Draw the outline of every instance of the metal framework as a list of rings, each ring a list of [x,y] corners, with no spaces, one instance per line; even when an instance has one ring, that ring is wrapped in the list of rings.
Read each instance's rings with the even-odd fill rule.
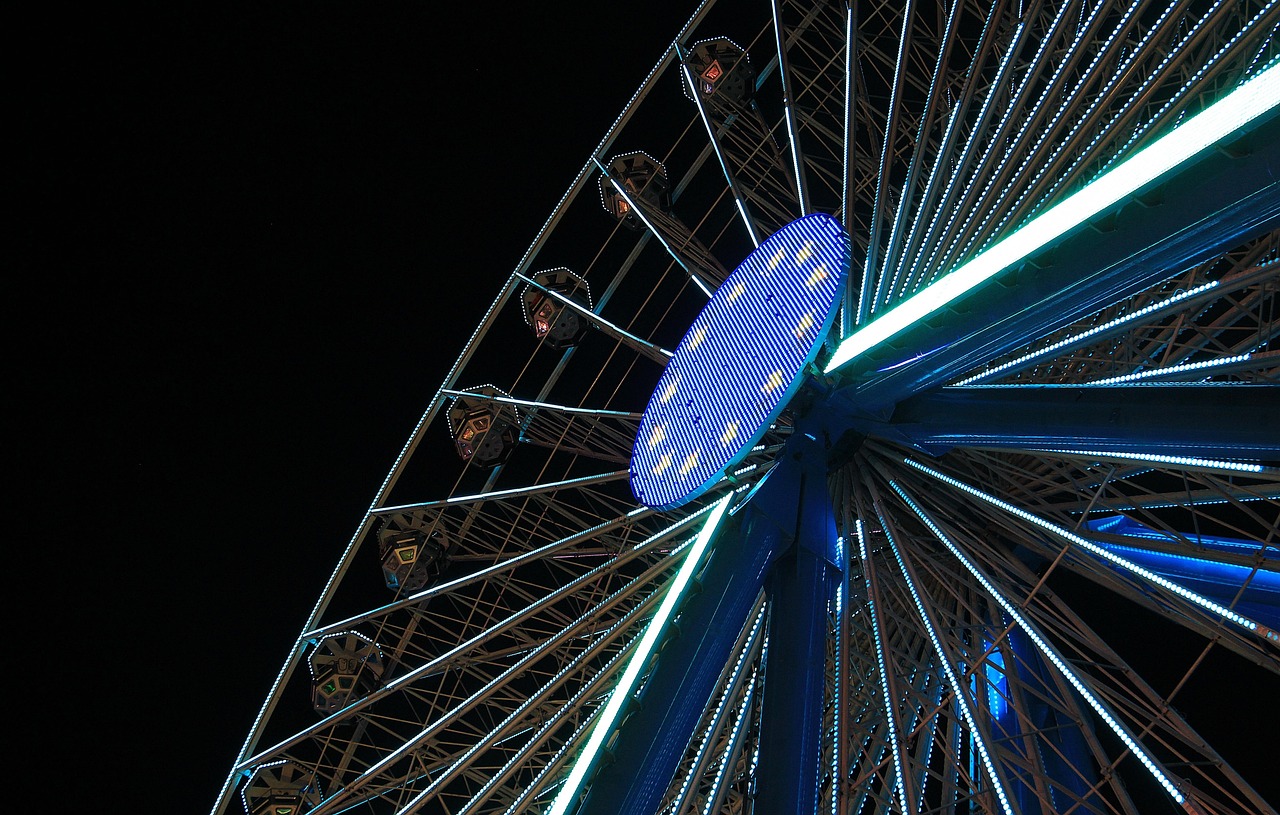
[[[637,504],[625,482],[640,413],[673,349],[715,285],[770,233],[807,212],[834,214],[853,236],[854,262],[840,318],[826,351],[1096,181],[1280,64],[1276,0],[739,2],[700,3],[584,165],[460,353],[345,548],[214,802],[213,812],[294,813],[839,813],[1273,813],[1274,779],[1247,766],[1249,747],[1209,743],[1197,733],[1217,714],[1182,703],[1196,691],[1250,677],[1280,691],[1280,184],[1280,115],[1264,114],[846,364],[818,371],[747,459],[697,502],[662,513]],[[590,327],[577,343],[558,348],[529,334],[523,292],[538,291]],[[611,169],[624,136],[664,171],[662,196]],[[1275,727],[1274,696],[1236,701],[1242,727]],[[576,300],[533,282],[546,269],[566,269],[591,288]],[[462,458],[455,440],[464,423],[490,452]]]

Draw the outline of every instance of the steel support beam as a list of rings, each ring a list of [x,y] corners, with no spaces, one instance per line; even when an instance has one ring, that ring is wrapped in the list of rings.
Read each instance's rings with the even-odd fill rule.
[[[1156,453],[1164,455],[1280,461],[1280,434],[1260,417],[1280,417],[1280,388],[1267,385],[1147,385],[1100,386],[1036,385],[1009,387],[952,387],[914,396],[897,405],[888,421],[863,420],[855,423],[863,434],[905,445],[936,455],[954,446]]]
[[[794,544],[773,566],[767,586],[770,603],[769,641],[761,719],[760,766],[770,768],[756,779],[756,812],[811,814],[816,811],[821,768],[820,763],[828,625],[828,606],[837,580],[835,524],[825,477],[825,454],[804,457]]]
[[[708,561],[682,605],[669,638],[661,645],[657,663],[628,712],[614,743],[605,747],[607,751],[582,803],[568,810],[576,815],[650,815],[656,811],[709,700],[714,696],[715,686],[764,583],[769,565],[792,540],[792,534],[749,504],[727,521],[714,542]]]

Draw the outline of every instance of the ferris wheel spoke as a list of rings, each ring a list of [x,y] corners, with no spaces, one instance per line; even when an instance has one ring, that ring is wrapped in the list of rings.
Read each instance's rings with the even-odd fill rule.
[[[728,134],[725,109],[730,105],[741,104],[749,91],[743,90],[754,78],[745,62],[745,54],[733,43],[725,40],[722,44],[709,44],[704,46],[704,54],[693,54],[677,45],[682,80],[686,93],[698,108],[698,114],[707,134],[708,144],[715,155],[736,208],[753,246],[759,246],[762,237],[756,228],[754,211],[739,179],[741,159],[726,141]],[[713,101],[717,86],[732,89],[738,99],[731,99],[727,92],[719,94],[719,104]],[[699,74],[696,78],[691,62],[696,56],[701,56],[696,65]],[[732,64],[726,70],[719,56],[732,60]],[[713,96],[699,91],[706,88],[713,90]],[[699,84],[699,78],[710,84]],[[703,79],[710,72],[710,79]]]
[[[1195,99],[1206,105],[1221,95],[1220,76],[1249,77],[1258,69],[1280,9],[1273,0],[1267,3],[1241,4],[1215,2],[1206,14],[1187,10],[1185,4],[1172,3],[1160,12],[1156,23],[1140,32],[1140,7],[1132,6],[1071,92],[1053,126],[1043,133],[1032,155],[1028,155],[1000,199],[1012,203],[993,206],[984,220],[1003,212],[1000,222],[984,239],[1026,219],[1061,190],[1068,189],[1101,172],[1123,158],[1161,127],[1175,126],[1194,109]],[[1134,72],[1144,56],[1150,62],[1147,71]],[[964,252],[974,251],[976,235],[970,238]]]
[[[1003,547],[993,548],[964,527],[946,522],[941,514],[924,508],[922,504],[940,505],[937,500],[926,501],[927,492],[911,494],[898,482],[893,488],[932,534],[964,568],[943,582],[957,585],[965,573],[977,579],[983,590],[1003,607],[1005,618],[1014,622],[1003,634],[1012,648],[1005,651],[999,684],[1008,686],[993,702],[1015,709],[1021,681],[1016,674],[1030,670],[1032,685],[1026,688],[1043,702],[1047,690],[1045,668],[1032,668],[1036,652],[1042,655],[1054,679],[1066,685],[1057,708],[1060,721],[1088,721],[1084,712],[1073,712],[1071,698],[1082,698],[1094,712],[1147,746],[1148,771],[1166,776],[1161,783],[1172,797],[1193,797],[1204,811],[1221,812],[1260,806],[1257,794],[1228,768],[1221,773],[1216,765],[1220,758],[1181,717],[1169,710],[1169,696],[1161,696],[1144,683],[1132,684],[1125,678],[1133,670],[1110,648],[1022,563],[1008,556]],[[1052,799],[1061,810],[1064,795],[1071,794],[1069,779],[1085,777],[1075,772],[1054,780]],[[1175,780],[1168,769],[1177,766],[1181,775],[1194,767],[1188,782]],[[1114,766],[1125,757],[1123,750],[1099,761]],[[1059,743],[1060,759],[1070,761],[1071,750]],[[1013,722],[997,711],[996,722]],[[1029,717],[1023,722],[1046,721],[1041,717]],[[1188,669],[1188,675],[1196,669],[1196,660]],[[1077,787],[1076,794],[1092,794]],[[1059,633],[1049,638],[1050,629]]]
[[[1057,110],[1078,112],[1081,105],[1091,112],[1123,108],[1122,116],[1130,116],[1140,107],[1130,101],[1139,94],[1117,81],[1136,65],[1140,65],[1154,35],[1163,29],[1172,29],[1170,12],[1176,4],[1166,5],[1136,43],[1143,17],[1137,5],[1128,6],[1116,21],[1109,21],[1106,7],[1094,6],[1087,22],[1073,34],[1066,7],[1059,7],[1047,29],[1052,34],[1038,43],[1015,96],[1011,94],[998,128],[1005,134],[995,134],[987,140],[993,149],[982,153],[981,163],[998,162],[994,167],[972,173],[963,198],[952,209],[956,227],[946,239],[936,242],[925,268],[940,271],[955,263],[960,244],[964,244],[966,255],[978,239],[976,230],[988,225],[1003,212],[1008,186],[995,199],[988,197],[1008,175],[1019,155],[1045,147],[1045,131],[1033,142],[1033,123],[1048,110],[1044,103],[1051,87],[1062,93],[1070,71],[1082,71]],[[1074,128],[1051,143],[1055,154],[1076,159],[1090,155],[1098,140],[1088,140],[1092,130],[1076,120]],[[1084,71],[1080,63],[1087,55],[1078,47],[1080,35],[1094,24],[1112,25],[1099,51]],[[1034,186],[1020,180],[1028,171],[1030,156],[1025,156],[1015,178],[1022,195],[1029,196]],[[980,192],[972,179],[986,178],[986,184]],[[1044,90],[1033,102],[1030,97],[1038,87]],[[1073,56],[1060,58],[1064,46]],[[1082,99],[1087,90],[1092,92],[1092,98]],[[992,234],[985,234],[982,242],[990,241]],[[1092,33],[1101,39],[1104,29]],[[1046,168],[1038,167],[1037,180]],[[1007,131],[1018,125],[1017,135]],[[1052,10],[1041,8],[1041,15]]]
[[[973,748],[979,756],[983,774],[990,784],[988,807],[1012,815],[1013,810],[1008,793],[1009,787],[1004,770],[998,764],[991,750],[992,735],[987,724],[975,711],[973,698],[968,694],[966,678],[957,672],[957,666],[963,666],[966,660],[953,650],[957,643],[945,641],[940,633],[939,614],[942,610],[923,590],[913,557],[905,553],[902,545],[895,538],[896,523],[885,516],[883,506],[877,506],[877,515],[890,551],[900,571],[904,588],[908,591],[915,609],[936,653],[939,667],[950,689],[952,701],[964,722]],[[975,791],[982,785],[974,784]]]
[[[987,593],[1034,643],[1041,655],[1049,660],[1147,768],[1166,791],[1180,804],[1186,799],[1184,793],[1178,789],[1167,769],[1161,766],[1140,744],[1134,734],[1101,699],[1093,688],[1072,669],[1062,655],[1049,641],[1036,625],[1020,612],[1019,608],[996,587],[995,583],[958,548],[956,544],[896,481],[891,481],[890,485],[915,514],[978,582]]]
[[[579,812],[654,812],[703,713],[717,680],[763,586],[764,565],[775,556],[784,538],[776,524],[747,505],[720,532],[705,567],[698,577],[699,592],[685,599],[680,614],[680,636],[667,641],[646,682],[646,704],[632,715],[611,750],[615,762],[598,769]]]
[[[1266,231],[1280,215],[1280,198],[1273,185],[1249,177],[1280,158],[1280,150],[1273,149],[1280,126],[1272,101],[1247,106],[1266,120],[1253,134],[1258,148],[1249,158],[1233,159],[1217,151],[1202,151],[1189,128],[1174,132],[1193,156],[1170,171],[1129,173],[1127,163],[1052,209],[982,254],[884,314],[842,342],[826,369],[847,379],[862,376],[858,389],[874,386],[877,397],[893,400],[954,378],[956,374],[1057,329],[1080,316],[1138,292],[1169,275],[1163,271],[1214,257],[1228,246]],[[1153,181],[1159,181],[1163,202],[1144,206],[1136,196]],[[1157,153],[1173,161],[1162,140],[1142,154]],[[1254,87],[1280,81],[1280,66]],[[1222,219],[1213,225],[1202,218],[1207,211]]]
[[[1204,361],[1216,363],[1225,358],[1250,354],[1252,359],[1234,364],[1233,374],[1247,369],[1252,375],[1246,381],[1271,381],[1276,378],[1267,373],[1266,352],[1254,354],[1273,340],[1276,330],[1268,316],[1280,270],[1276,257],[1277,232],[1273,231],[1238,250],[1193,266],[1130,299],[1115,304],[997,359],[981,370],[953,384],[966,385],[992,380],[1005,383],[1095,382],[1117,375],[1139,374],[1163,377],[1166,367]]]
[[[460,671],[475,671],[485,663],[502,672],[491,681],[519,674],[515,667],[528,665],[585,632],[591,632],[633,601],[634,596],[671,567],[667,557],[649,558],[645,569],[606,597],[592,597],[597,578],[628,562],[663,551],[676,532],[655,538],[565,584],[553,594],[535,599],[530,605],[515,610],[503,620],[491,615],[488,619],[463,621],[442,617],[441,628],[472,629],[472,635],[446,651],[434,655],[415,652],[400,652],[396,658],[402,668],[399,676],[263,754],[245,761],[246,766],[268,760],[270,756],[306,738],[314,738],[355,715],[376,716],[376,704],[413,690],[419,683]],[[572,603],[585,591],[592,603],[582,612],[570,618],[559,617],[532,624],[564,601]],[[422,630],[428,627],[428,611],[415,614],[406,624],[418,629],[417,648],[422,649]],[[503,606],[493,597],[474,592],[464,606],[486,601],[497,612]],[[516,626],[525,626],[522,637],[514,643],[509,635]],[[537,640],[528,635],[539,628],[547,628],[546,639]],[[447,718],[434,718],[431,733],[447,723]],[[455,593],[449,592],[441,596],[452,599]],[[512,657],[520,658],[508,668]]]
[[[615,339],[653,361],[665,365],[671,356],[671,352],[633,334],[603,318],[598,314],[557,290],[549,287],[538,281],[518,274],[519,278],[527,283],[528,287],[535,288],[560,305],[576,313],[594,328]]]
[[[793,180],[798,206],[798,215],[802,216],[811,213],[809,199],[805,155],[801,148],[796,108],[796,89],[793,84],[792,71],[788,56],[787,33],[782,20],[782,0],[771,0],[778,71],[781,83],[781,99],[786,133],[794,176]]]
[[[936,177],[946,164],[940,157],[953,154],[962,108],[961,104],[949,104],[948,96],[959,72],[952,63],[953,55],[961,51],[961,26],[968,21],[967,4],[955,0],[946,11],[945,19],[939,31],[916,34],[912,48],[922,48],[920,43],[940,42],[930,73],[928,85],[913,136],[914,147],[900,187],[899,197],[884,253],[886,268],[893,267],[892,282],[888,274],[881,275],[882,290],[890,301],[901,295],[896,282],[902,273],[905,254],[903,247],[912,241],[917,228],[925,223],[923,215],[934,207],[941,189]],[[929,54],[923,53],[916,58],[923,67],[929,65]],[[924,15],[914,24],[919,28],[927,27],[930,21]],[[981,54],[990,42],[985,38],[976,48]],[[921,178],[928,166],[927,181]],[[880,243],[873,238],[873,246]]]
[[[662,596],[662,592],[654,592],[643,602],[633,607],[615,623],[595,637],[593,644],[575,656],[537,690],[521,697],[514,710],[492,730],[480,737],[444,771],[439,773],[399,811],[406,815],[429,797],[436,794],[467,768],[467,761],[481,751],[492,748],[496,742],[515,738],[538,727],[538,731],[495,775],[484,777],[484,786],[471,801],[510,775],[519,761],[527,761],[532,750],[544,743],[554,721],[573,708],[572,703],[585,695],[603,691],[622,669],[624,660],[630,656],[639,641],[637,636],[619,650],[616,642],[634,630],[628,627],[641,618],[651,614]],[[550,698],[572,679],[589,662],[609,653],[614,654],[577,693],[555,712],[549,721],[544,721],[542,707],[555,701]]]
[[[977,60],[994,59],[993,76],[973,111],[956,109],[953,115],[970,118],[970,133],[949,157],[950,172],[943,183],[941,176],[931,179],[942,188],[933,198],[935,208],[928,218],[918,217],[917,224],[928,224],[918,238],[921,245],[942,246],[954,226],[959,205],[957,198],[968,190],[963,179],[977,173],[985,157],[987,132],[998,127],[994,119],[998,113],[997,106],[1014,80],[1013,67],[1030,31],[1030,26],[1020,23],[1014,27],[1009,43],[998,43],[985,37],[966,72],[972,76],[981,68]],[[893,274],[888,275],[888,265],[881,275],[882,282],[887,284],[876,298],[885,306],[901,299],[914,288],[913,282],[922,273],[922,268],[934,269],[933,257],[921,261],[917,261],[908,275],[902,277],[903,265],[899,258],[890,258]],[[989,17],[985,31],[994,30]],[[997,13],[998,5],[992,8],[992,15]]]
[[[342,790],[322,803],[322,807],[340,811],[366,786],[388,774],[398,778],[398,767],[414,760],[415,751],[443,733],[457,721],[480,706],[492,703],[494,694],[528,673],[549,656],[557,667],[573,660],[568,657],[553,657],[561,647],[583,639],[583,633],[591,634],[602,622],[615,630],[630,614],[625,613],[614,623],[609,618],[635,599],[639,592],[648,587],[651,593],[640,604],[648,607],[662,591],[653,591],[654,582],[671,569],[668,562],[658,561],[610,596],[601,598],[594,606],[557,631],[558,621],[552,621],[547,639],[517,645],[508,653],[485,653],[476,649],[486,647],[519,624],[528,627],[531,616],[568,596],[595,577],[591,573],[499,622],[486,628],[448,653],[409,671],[360,702],[360,707],[367,708],[385,696],[410,687],[415,682],[439,676],[441,671],[460,670],[475,672],[490,662],[492,667],[481,674],[488,680],[429,719],[427,727],[404,739],[400,745],[345,782]],[[603,643],[593,636],[586,639],[595,656]],[[556,682],[543,690],[550,694],[560,683]],[[468,662],[457,662],[458,658],[469,654]]]
[[[731,651],[738,657],[726,665],[714,705],[709,705],[695,733],[700,734],[691,745],[675,778],[680,782],[669,790],[668,797],[658,809],[660,813],[681,813],[695,806],[695,802],[711,800],[728,793],[727,775],[735,762],[741,758],[739,751],[750,725],[747,720],[757,691],[765,640],[766,601],[762,594],[756,608]]]
[[[884,727],[889,739],[889,751],[894,765],[893,780],[886,785],[890,802],[896,800],[904,810],[910,808],[909,802],[916,800],[914,779],[905,771],[909,763],[903,756],[908,747],[899,741],[900,727],[898,721],[900,714],[898,708],[899,691],[895,674],[891,672],[892,661],[885,654],[885,636],[877,599],[881,594],[875,561],[869,557],[864,536],[859,536],[859,552],[865,584],[866,596],[865,606],[868,612],[868,624],[872,634],[878,670],[878,681],[872,682],[881,688],[883,696]]]
[[[1071,530],[907,457],[902,463],[934,480],[950,486],[1042,532],[1048,532],[1061,548],[1056,550],[1036,534],[1015,533],[1015,537],[1050,560],[1057,561],[1067,552],[1071,552],[1070,562],[1097,582],[1107,585],[1179,624],[1223,639],[1231,647],[1280,672],[1280,642],[1270,635],[1272,629],[1229,608],[1235,597],[1225,605],[1139,564],[1129,558]]]
[[[319,639],[359,624],[380,626],[380,634],[384,635],[379,620],[397,614],[407,613],[412,618],[422,616],[421,610],[433,597],[449,601],[467,591],[477,591],[490,581],[500,581],[515,590],[520,581],[520,569],[545,567],[548,562],[553,563],[566,579],[577,577],[567,563],[598,564],[588,574],[619,566],[665,545],[698,517],[691,515],[653,535],[644,543],[628,549],[625,543],[625,534],[598,547],[588,546],[614,532],[640,533],[640,527],[631,528],[640,515],[653,513],[632,513],[548,544],[496,562],[465,574],[447,573],[436,584],[391,603],[305,633],[301,639],[309,640]],[[406,625],[406,630],[420,637],[414,626]],[[609,558],[604,564],[600,564],[601,558]]]

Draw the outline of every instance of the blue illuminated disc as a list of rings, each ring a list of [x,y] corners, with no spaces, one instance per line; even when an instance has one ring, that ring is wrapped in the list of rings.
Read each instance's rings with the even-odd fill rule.
[[[681,505],[705,492],[750,451],[799,387],[804,369],[814,361],[832,322],[850,263],[851,241],[839,223],[828,215],[814,214],[794,221],[766,239],[721,285],[678,345],[645,409],[632,453],[629,483],[638,502],[663,510]]]

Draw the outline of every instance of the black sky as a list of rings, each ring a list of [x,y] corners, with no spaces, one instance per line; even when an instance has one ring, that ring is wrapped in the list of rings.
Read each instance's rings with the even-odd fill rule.
[[[35,492],[55,498],[36,518],[31,539],[68,557],[59,567],[37,557],[22,574],[62,575],[45,589],[65,596],[48,628],[59,644],[41,643],[57,727],[39,729],[57,783],[85,786],[76,798],[125,796],[141,811],[207,813],[276,673],[370,500],[467,337],[573,177],[686,18],[693,4],[676,2],[660,8],[563,0],[546,4],[260,4],[247,8],[144,6],[47,21],[32,33],[39,56],[20,126],[30,140],[33,202],[28,295],[11,302],[31,325],[18,346],[37,363],[21,372],[35,408],[18,447],[31,460]],[[93,758],[65,770],[66,738],[86,733]]]

